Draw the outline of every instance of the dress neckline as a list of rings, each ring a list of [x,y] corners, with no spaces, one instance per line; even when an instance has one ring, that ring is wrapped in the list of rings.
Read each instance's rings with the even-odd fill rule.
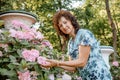
[[[78,36],[77,36],[81,29],[79,29],[76,34],[74,40],[71,36],[70,42],[74,43],[76,40]]]

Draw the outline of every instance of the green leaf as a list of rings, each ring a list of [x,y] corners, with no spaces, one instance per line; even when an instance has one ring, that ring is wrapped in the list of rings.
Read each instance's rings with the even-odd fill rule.
[[[22,53],[21,55],[22,51],[23,50],[17,49],[17,54],[18,52],[19,57],[22,57]]]
[[[7,65],[9,66],[8,67],[12,70],[16,68],[17,67],[13,64],[11,63]]]
[[[26,40],[22,40],[20,43],[23,45],[29,45],[28,41]]]
[[[9,58],[5,58],[4,57],[3,62],[10,62]]]
[[[27,65],[36,65],[38,63],[34,62],[31,62],[27,63]]]
[[[27,63],[24,59],[23,61],[22,59],[21,64],[26,65]]]
[[[12,64],[20,66],[19,65],[21,64],[17,63],[13,63]]]
[[[14,56],[10,55],[9,57],[12,63],[15,63],[16,62],[16,58]]]
[[[0,68],[0,71],[1,75],[13,76],[17,74],[16,73],[14,70],[9,70]]]
[[[26,61],[22,59],[21,63],[20,61],[21,67],[23,69],[27,68],[27,62]]]

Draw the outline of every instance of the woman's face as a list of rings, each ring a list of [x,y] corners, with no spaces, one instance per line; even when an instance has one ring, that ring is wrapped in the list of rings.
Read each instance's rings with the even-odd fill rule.
[[[59,21],[59,27],[61,31],[65,34],[71,34],[72,33],[74,29],[72,24],[70,20],[68,20],[64,17],[61,17]]]

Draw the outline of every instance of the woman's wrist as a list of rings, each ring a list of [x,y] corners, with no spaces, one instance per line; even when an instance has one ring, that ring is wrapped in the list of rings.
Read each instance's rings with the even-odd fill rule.
[[[57,67],[60,67],[61,65],[61,61],[57,61]]]

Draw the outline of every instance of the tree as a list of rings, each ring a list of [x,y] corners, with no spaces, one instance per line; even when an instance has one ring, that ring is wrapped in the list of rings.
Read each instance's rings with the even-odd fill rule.
[[[109,6],[109,0],[105,0],[106,10],[109,22],[110,25],[112,30],[113,36],[113,46],[116,54],[117,42],[117,37],[116,28],[112,18]]]

